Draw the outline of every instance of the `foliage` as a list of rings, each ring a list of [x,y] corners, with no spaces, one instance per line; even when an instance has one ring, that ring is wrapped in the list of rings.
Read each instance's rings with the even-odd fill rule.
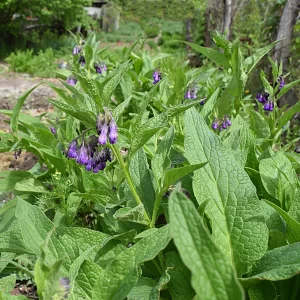
[[[299,298],[299,255],[300,251],[299,186],[300,154],[285,151],[287,145],[282,145],[281,136],[289,127],[289,120],[299,109],[299,102],[290,108],[278,108],[276,101],[300,81],[282,83],[282,66],[269,59],[273,77],[268,79],[263,71],[260,76],[263,88],[257,102],[253,96],[244,97],[246,81],[261,59],[271,50],[275,43],[256,50],[245,58],[238,41],[230,42],[217,33],[214,37],[218,50],[189,43],[191,47],[212,61],[214,66],[189,69],[186,62],[177,61],[171,54],[161,53],[152,57],[136,43],[113,56],[104,53],[93,34],[84,43],[76,37],[81,53],[74,55],[72,69],[59,72],[63,88],[47,83],[59,96],[59,100],[48,99],[60,111],[56,119],[43,115],[37,118],[19,112],[31,90],[21,97],[13,111],[1,110],[3,114],[11,117],[11,133],[0,133],[0,152],[29,150],[39,156],[39,162],[29,171],[1,171],[0,191],[13,191],[15,198],[1,208],[0,248],[5,265],[1,272],[5,277],[0,280],[1,293],[7,297],[15,282],[15,277],[4,269],[8,264],[25,273],[35,282],[40,299],[148,299],[246,299],[257,299],[257,295],[295,299]],[[84,162],[85,149],[93,163],[100,153],[108,158],[100,171]],[[16,261],[15,254],[31,258],[31,264],[24,266]],[[84,66],[78,62],[80,55],[86,57]],[[94,63],[102,68],[100,73],[94,67]]]

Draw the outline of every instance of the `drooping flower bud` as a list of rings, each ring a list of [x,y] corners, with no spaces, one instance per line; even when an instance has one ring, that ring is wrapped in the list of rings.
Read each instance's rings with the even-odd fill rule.
[[[73,76],[71,76],[67,78],[66,81],[69,85],[74,86],[76,85],[77,81],[77,79]]]
[[[196,96],[197,92],[197,90],[195,87],[191,89],[190,98],[195,99],[196,99],[197,95]]]
[[[57,131],[56,130],[53,126],[50,126],[50,129],[51,133],[55,135]]]
[[[83,68],[85,65],[85,57],[81,55],[79,58],[79,59],[78,61]]]
[[[262,93],[258,93],[256,96],[256,99],[259,101],[257,102],[264,103],[266,102],[266,98],[265,97]]]
[[[232,122],[227,118],[226,117],[226,122],[227,126],[231,126],[232,124]]]
[[[280,82],[279,89],[280,91],[282,89],[285,83],[284,78],[282,77]]]
[[[114,119],[112,118],[109,124],[109,141],[111,144],[115,144],[117,141],[118,134],[118,130],[117,125]]]
[[[83,165],[87,165],[89,161],[88,148],[85,146],[84,141],[78,151],[78,153],[76,157],[76,162],[79,164]]]
[[[68,158],[76,158],[77,154],[77,139],[76,139],[74,140],[70,143],[70,144],[68,148],[67,155]]]
[[[273,101],[269,100],[264,104],[263,110],[264,109],[266,111],[273,111],[274,107],[274,105]]]
[[[107,124],[103,124],[99,138],[99,144],[103,145],[106,144],[107,140],[108,126]]]
[[[156,70],[153,74],[153,84],[154,84],[158,83],[161,79],[161,73],[160,72]]]
[[[91,157],[88,161],[87,165],[86,165],[85,169],[89,171],[92,170],[93,159]]]
[[[184,98],[186,99],[190,99],[191,98],[191,94],[189,93],[191,93],[189,88],[188,88],[185,94]]]
[[[204,105],[205,104],[205,100],[202,100],[200,103],[200,105]]]
[[[212,129],[217,130],[219,125],[218,122],[218,121],[219,120],[215,119],[212,124]]]
[[[106,166],[106,162],[99,162],[99,164],[95,167],[93,168],[93,172],[96,173],[98,173],[100,169],[101,170],[104,170]]]
[[[221,125],[220,127],[220,131],[222,127],[222,129],[227,129],[227,124],[226,120],[224,120]]]

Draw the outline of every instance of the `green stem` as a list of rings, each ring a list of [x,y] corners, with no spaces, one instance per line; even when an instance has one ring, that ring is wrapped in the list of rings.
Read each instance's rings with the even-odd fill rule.
[[[151,159],[154,157],[154,153],[145,145],[143,147],[145,150],[149,155]]]
[[[26,268],[23,267],[17,263],[13,261],[9,260],[5,260],[1,259],[0,262],[8,262],[19,269],[23,272],[28,275],[32,278],[34,278],[34,276],[33,272],[32,272]]]
[[[164,194],[167,192],[168,189],[169,188],[164,186],[161,190],[157,195],[155,199],[153,210],[152,218],[151,220],[150,227],[153,228],[155,227],[155,224],[158,211],[160,206],[161,200]]]
[[[119,150],[116,145],[110,145],[111,148],[121,167],[123,171],[128,184],[133,195],[138,205],[142,205],[143,204],[135,188],[130,175],[127,167],[124,162],[123,158],[121,155]],[[145,210],[144,215],[145,219],[150,225],[150,219],[148,215]]]

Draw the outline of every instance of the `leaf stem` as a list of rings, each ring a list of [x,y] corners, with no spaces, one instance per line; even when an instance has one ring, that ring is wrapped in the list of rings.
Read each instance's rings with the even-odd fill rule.
[[[110,145],[111,148],[121,167],[124,173],[124,175],[126,179],[132,193],[138,205],[143,205],[143,204],[135,188],[132,180],[127,167],[124,162],[123,158],[121,155],[119,150],[116,145]],[[146,211],[144,213],[145,220],[146,220],[149,225],[150,223],[150,219]]]

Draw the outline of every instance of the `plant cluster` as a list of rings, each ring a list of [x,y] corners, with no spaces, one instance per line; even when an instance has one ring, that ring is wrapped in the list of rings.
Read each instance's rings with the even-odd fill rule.
[[[265,102],[272,101],[273,109],[266,110],[253,96],[244,96],[247,79],[262,58],[271,50],[275,43],[256,50],[248,57],[244,58],[238,41],[230,42],[218,33],[213,37],[221,51],[189,43],[187,44],[212,61],[215,67],[188,68],[188,61],[181,62],[169,54],[161,53],[153,57],[143,50],[138,52],[138,42],[120,52],[118,57],[104,61],[104,51],[93,34],[83,44],[77,36],[72,67],[61,74],[61,87],[48,83],[58,94],[59,100],[49,99],[59,112],[54,119],[51,115],[42,115],[37,118],[21,113],[23,103],[34,88],[21,96],[13,111],[1,109],[1,113],[11,117],[11,133],[0,132],[0,152],[29,151],[39,156],[39,162],[29,171],[1,171],[0,192],[13,192],[15,198],[0,208],[1,227],[0,232],[0,273],[0,296],[8,300],[17,279],[30,279],[36,287],[39,299],[204,299],[240,300],[245,299],[298,299],[300,294],[299,285],[300,257],[300,187],[299,182],[300,162],[299,151],[289,151],[295,144],[295,140],[282,144],[281,136],[289,129],[290,120],[300,109],[299,101],[292,107],[278,108],[277,101],[300,81],[289,82],[280,65],[270,59],[273,79],[269,80],[263,71],[260,77],[264,87],[262,91]],[[101,60],[106,62],[107,70],[100,75],[96,67]]]

